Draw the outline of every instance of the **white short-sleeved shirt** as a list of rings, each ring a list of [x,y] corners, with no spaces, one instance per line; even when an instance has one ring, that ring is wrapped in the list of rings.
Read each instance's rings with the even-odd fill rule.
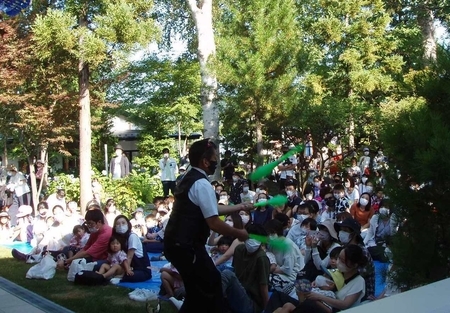
[[[359,297],[355,303],[350,307],[353,307],[359,305],[361,301],[365,294],[365,282],[363,277],[359,275],[358,276],[351,280],[351,281],[344,285],[342,289],[336,292],[336,296],[338,300],[343,300],[348,296],[361,292],[360,296]]]
[[[213,216],[218,215],[218,206],[216,197],[215,192],[207,178],[206,172],[197,167],[193,167],[192,170],[196,170],[205,175],[205,179],[198,179],[189,190],[188,195],[189,199],[196,205],[199,206],[205,219]]]
[[[128,239],[128,249],[134,249],[135,251],[135,255],[139,258],[143,257],[143,248],[142,243],[138,236],[134,233],[130,233],[130,235]]]

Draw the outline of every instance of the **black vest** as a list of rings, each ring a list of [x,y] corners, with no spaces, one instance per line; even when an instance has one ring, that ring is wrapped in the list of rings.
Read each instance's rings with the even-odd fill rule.
[[[210,230],[199,206],[196,205],[189,199],[188,194],[190,189],[197,180],[206,178],[204,174],[193,168],[188,172],[184,176],[175,189],[174,198],[175,198],[170,218],[166,227],[164,237],[164,242],[171,244],[180,244],[184,246],[205,245],[210,232]]]

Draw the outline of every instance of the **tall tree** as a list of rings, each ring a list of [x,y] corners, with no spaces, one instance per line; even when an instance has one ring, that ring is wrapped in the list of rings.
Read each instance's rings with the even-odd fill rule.
[[[218,9],[217,37],[218,43],[218,60],[217,65],[223,100],[224,114],[223,134],[228,137],[236,130],[235,134],[240,137],[244,135],[246,147],[256,145],[256,153],[260,156],[257,161],[262,161],[261,155],[264,141],[264,134],[278,128],[286,121],[287,109],[295,98],[298,87],[296,80],[299,75],[296,64],[301,47],[299,40],[301,33],[297,22],[295,1],[291,0],[281,2],[275,1],[228,1]],[[237,139],[227,138],[234,141]]]
[[[91,72],[96,71],[101,64],[108,63],[110,67],[115,67],[124,61],[125,56],[139,47],[144,47],[157,38],[158,32],[151,15],[152,1],[145,0],[92,1],[81,0],[79,1],[66,1],[62,8],[49,9],[45,15],[39,15],[33,27],[37,51],[42,60],[54,60],[57,55],[65,54],[71,62],[71,68],[77,68],[78,84],[79,133],[80,139],[79,151],[80,157],[80,178],[81,182],[80,203],[83,213],[86,203],[92,198],[91,183],[91,118],[90,85]]]

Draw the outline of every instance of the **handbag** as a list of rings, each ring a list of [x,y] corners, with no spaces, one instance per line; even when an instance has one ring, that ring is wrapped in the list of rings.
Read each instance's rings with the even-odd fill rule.
[[[87,262],[85,258],[80,258],[72,261],[72,263],[70,264],[67,276],[67,280],[73,282],[75,281],[75,278],[76,274],[84,270],[88,271],[92,271],[95,266],[98,262]]]
[[[34,265],[28,270],[26,274],[26,278],[31,279],[43,279],[48,280],[54,277],[54,276],[56,272],[56,265],[57,265],[53,258],[50,254],[47,254],[39,263]]]

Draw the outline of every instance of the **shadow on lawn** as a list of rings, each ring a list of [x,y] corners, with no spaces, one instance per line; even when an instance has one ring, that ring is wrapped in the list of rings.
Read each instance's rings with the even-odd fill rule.
[[[110,313],[135,312],[146,312],[146,303],[133,301],[128,298],[128,294],[132,289],[120,287],[114,285],[98,286],[83,286],[75,285],[67,280],[67,271],[57,270],[55,277],[49,280],[37,280],[25,278],[26,273],[33,264],[29,264],[13,259],[11,255],[11,250],[0,246],[0,276],[68,309],[78,313],[106,312]],[[177,311],[169,302],[162,302],[161,313],[175,313]],[[156,307],[156,301],[152,301],[151,305]]]

